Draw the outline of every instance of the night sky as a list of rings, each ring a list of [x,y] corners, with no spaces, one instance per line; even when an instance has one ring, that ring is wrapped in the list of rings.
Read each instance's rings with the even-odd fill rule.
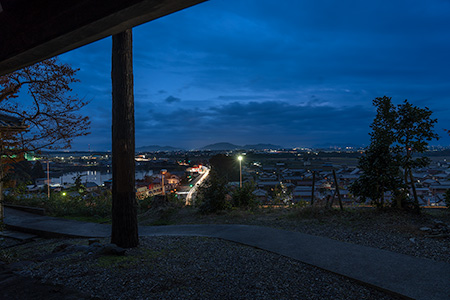
[[[372,101],[375,97],[390,96],[397,105],[405,99],[418,106],[430,108],[438,120],[436,131],[442,138],[434,145],[450,145],[450,139],[443,129],[450,127],[450,0],[333,1],[327,0],[306,1],[290,0],[212,0],[134,28],[134,55],[136,134],[136,146],[153,145],[167,145],[192,149],[218,142],[230,142],[240,145],[262,143],[269,143],[290,147],[306,147],[329,144],[338,145],[368,145],[370,126],[375,114]],[[92,135],[75,140],[74,149],[105,150],[111,149],[111,37],[59,56],[61,60],[79,69],[78,78],[82,81],[73,86],[75,93],[92,101],[83,112],[92,118]]]

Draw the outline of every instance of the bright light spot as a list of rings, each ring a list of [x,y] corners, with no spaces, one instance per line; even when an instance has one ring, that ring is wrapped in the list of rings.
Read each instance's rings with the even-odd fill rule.
[[[238,156],[238,160],[241,161],[242,161],[243,157],[242,156]]]
[[[62,195],[65,196],[68,194],[65,192],[63,192]]]

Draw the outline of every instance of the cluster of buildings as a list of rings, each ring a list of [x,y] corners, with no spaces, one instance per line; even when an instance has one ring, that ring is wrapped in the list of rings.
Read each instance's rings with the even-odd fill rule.
[[[349,186],[362,175],[362,171],[356,167],[356,157],[346,161],[347,164],[336,164],[332,161],[342,161],[323,157],[317,159],[318,152],[308,158],[298,159],[303,154],[287,152],[274,154],[268,153],[257,154],[271,162],[270,166],[257,161],[242,166],[243,181],[252,181],[256,187],[253,193],[261,204],[273,204],[311,202],[313,198],[316,203],[326,202],[337,198],[338,194],[344,204],[349,205],[359,202],[349,191]],[[193,185],[188,183],[197,183],[194,179],[198,174],[203,172],[202,165],[193,165],[185,152],[165,158],[148,155],[136,155],[136,165],[147,169],[155,169],[162,170],[136,181],[136,199],[143,199],[165,193],[176,192],[180,194],[188,194]],[[413,175],[415,182],[416,190],[421,206],[445,206],[445,194],[450,188],[450,165],[445,158],[436,159],[426,168],[414,170]],[[76,156],[72,154],[54,156],[51,161],[50,175],[53,170],[71,170],[70,167],[91,165],[108,166],[111,158],[109,152],[96,155],[83,153]],[[111,180],[96,182],[82,181],[86,191],[92,195],[103,192],[102,190],[111,188]],[[28,192],[42,192],[47,185],[47,178],[36,179],[36,184],[28,187]],[[72,185],[65,186],[61,179],[61,184],[55,184],[52,180],[50,185],[52,189],[58,191],[73,190]],[[189,156],[201,161],[206,161],[210,158],[204,153],[199,154],[189,152]],[[281,155],[274,164],[273,155]],[[385,200],[390,201],[390,195],[386,194]],[[230,184],[238,187],[240,183],[234,182]],[[296,169],[291,164],[298,166]],[[169,168],[170,172],[163,168]]]
[[[171,174],[165,170],[159,174],[155,174],[150,176],[146,176],[142,179],[136,181],[136,198],[140,200],[153,196],[175,191],[180,186],[181,180],[180,175]],[[94,182],[82,182],[85,191],[93,196],[102,190],[107,189],[111,189],[113,179],[105,180],[103,185],[99,185]],[[32,193],[34,192],[41,193],[47,186],[48,182],[47,178],[41,178],[36,180],[36,184],[27,186],[28,192]],[[63,185],[56,183],[52,184],[50,180],[50,190],[57,192],[63,192],[66,190],[73,190],[74,184]],[[80,194],[76,191],[68,192],[70,196],[77,196]]]
[[[156,174],[151,176],[145,176],[144,179],[136,180],[136,198],[140,200],[157,195],[164,194],[168,192],[175,192],[180,185],[181,179],[179,175],[172,174],[166,170],[161,170],[160,174]]]
[[[344,204],[350,205],[359,201],[349,192],[349,186],[362,175],[362,171],[355,166],[343,166],[334,164],[329,162],[325,162],[319,167],[311,170],[308,163],[305,164],[305,168],[297,169],[290,168],[284,163],[277,163],[276,166],[264,167],[259,163],[245,169],[244,171],[245,177],[255,182],[256,189],[253,193],[261,203],[287,203],[310,202],[313,196],[315,202],[324,203],[334,198],[337,202],[338,193]],[[422,206],[445,206],[445,199],[444,195],[450,188],[450,164],[445,160],[434,162],[426,168],[415,170],[413,174],[414,179],[419,201]],[[390,200],[391,195],[386,193],[386,201]]]

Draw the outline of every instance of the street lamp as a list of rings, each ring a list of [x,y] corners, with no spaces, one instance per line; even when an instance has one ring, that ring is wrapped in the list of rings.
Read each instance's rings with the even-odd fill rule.
[[[240,188],[242,188],[242,168],[241,163],[243,158],[242,156],[238,156],[239,163],[240,169]]]

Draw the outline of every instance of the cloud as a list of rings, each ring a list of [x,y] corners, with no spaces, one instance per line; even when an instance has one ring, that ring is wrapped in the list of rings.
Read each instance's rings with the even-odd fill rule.
[[[276,0],[215,0],[204,3],[137,27],[133,31],[137,137],[159,139],[165,144],[199,143],[202,139],[213,142],[216,137],[236,139],[244,144],[250,139],[287,145],[296,141],[310,143],[342,139],[355,143],[366,142],[370,123],[373,117],[372,99],[383,95],[392,96],[395,101],[406,99],[419,106],[427,106],[436,113],[436,117],[448,123],[450,68],[450,41],[447,37],[450,26],[450,2],[445,0],[349,1],[320,0],[316,1]],[[61,56],[62,59],[81,69],[79,73],[81,81],[74,90],[100,107],[110,107],[111,96],[110,67],[111,40],[108,38]],[[96,125],[110,127],[105,116]],[[99,110],[95,108],[91,113],[95,119]]]
[[[197,140],[217,140],[217,138],[233,142],[250,142],[254,143],[267,142],[275,142],[282,145],[291,146],[297,145],[310,146],[324,139],[327,141],[356,143],[362,140],[365,144],[368,139],[369,126],[375,112],[362,106],[334,107],[328,104],[310,102],[306,103],[296,104],[280,101],[247,102],[246,103],[234,102],[218,106],[213,106],[202,108],[178,108],[172,111],[164,111],[160,110],[149,112],[146,119],[142,121],[138,135],[154,137],[154,132],[158,132],[160,137],[169,136],[173,140],[179,142],[184,140],[187,142]]]
[[[181,100],[182,99],[172,96],[168,96],[165,100],[165,102],[169,103],[180,102]]]

